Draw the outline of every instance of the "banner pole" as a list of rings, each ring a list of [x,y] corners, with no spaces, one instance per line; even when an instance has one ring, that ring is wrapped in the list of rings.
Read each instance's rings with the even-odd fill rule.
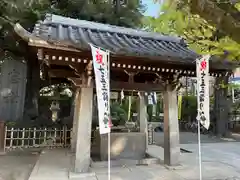
[[[98,99],[98,110],[99,122],[100,134],[107,134],[108,140],[108,169],[108,180],[110,180],[110,158],[111,151],[110,146],[111,142],[110,139],[111,127],[110,120],[111,122],[110,97],[110,61],[109,59],[110,53],[107,49],[106,51],[105,49],[103,53],[98,51],[103,51],[98,47],[92,45],[92,44],[88,44],[92,47],[91,48],[93,59],[93,64],[95,77],[96,87],[96,92]],[[106,127],[106,119],[108,116],[108,127]],[[100,78],[99,72],[101,73],[101,77]],[[102,82],[102,80],[105,80],[105,83]],[[105,87],[104,89],[103,91],[103,87]],[[105,96],[105,98],[102,97]],[[104,96],[103,94],[104,91]],[[107,100],[106,98],[107,95]]]
[[[198,121],[198,153],[199,159],[198,157],[199,161],[199,180],[202,180],[202,164],[201,149],[201,139],[200,124],[200,120],[196,120]]]
[[[108,180],[112,179],[110,178],[111,176],[111,172],[110,169],[111,168],[110,164],[111,166],[110,161],[110,131],[108,134]]]
[[[203,56],[199,59],[196,59],[196,65],[197,85],[197,92],[198,112],[196,120],[198,121],[198,150],[199,170],[199,179],[202,180],[202,162],[201,143],[201,129],[200,125],[202,124],[204,128],[209,129],[210,123],[209,104],[210,106],[209,99],[209,60],[211,56],[209,55],[205,55],[207,56]]]
[[[110,136],[112,124],[111,119],[111,112],[109,109],[109,120],[108,124],[110,129],[108,133],[108,180],[112,179],[111,178],[111,141],[110,137],[112,136]],[[108,50],[107,52],[107,57],[108,69],[108,73],[109,89],[109,95],[110,97],[110,90],[111,92],[110,87],[110,54]],[[108,98],[109,104],[110,102],[110,98],[109,96]]]

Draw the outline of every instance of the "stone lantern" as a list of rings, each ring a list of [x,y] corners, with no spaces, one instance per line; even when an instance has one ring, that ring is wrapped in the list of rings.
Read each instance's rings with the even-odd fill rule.
[[[52,101],[50,108],[50,109],[52,112],[52,121],[55,122],[58,120],[58,115],[60,110],[59,101],[57,100],[53,100],[55,101]]]

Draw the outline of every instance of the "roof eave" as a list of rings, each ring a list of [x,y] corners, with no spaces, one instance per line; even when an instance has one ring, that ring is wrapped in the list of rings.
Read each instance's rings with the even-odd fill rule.
[[[26,30],[18,23],[16,25],[15,23],[14,29],[15,33],[23,40],[28,43],[29,46],[37,47],[54,49],[59,50],[63,50],[79,52],[81,51],[74,48],[69,47],[65,47],[54,44],[47,42],[47,41],[35,36],[31,33]]]
[[[31,44],[40,44],[44,45],[45,44],[49,44],[46,41],[39,38],[33,35],[22,27],[19,23],[15,24],[14,29],[14,30],[16,34],[30,45]]]

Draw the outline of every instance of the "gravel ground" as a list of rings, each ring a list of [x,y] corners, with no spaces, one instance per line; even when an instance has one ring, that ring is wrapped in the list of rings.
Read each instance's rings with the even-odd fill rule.
[[[33,167],[38,159],[39,153],[34,153],[33,151],[29,150],[26,150],[22,151],[18,151],[10,152],[5,155],[0,156],[0,180],[28,180],[28,179]]]

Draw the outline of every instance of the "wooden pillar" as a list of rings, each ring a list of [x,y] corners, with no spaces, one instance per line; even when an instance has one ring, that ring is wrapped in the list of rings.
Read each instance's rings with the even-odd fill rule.
[[[147,112],[147,108],[146,103],[144,97],[145,96],[141,94],[141,97],[138,98],[138,117],[140,128],[140,132],[141,132],[145,133],[146,137],[146,147],[148,147],[148,127]]]
[[[5,151],[5,146],[4,148],[5,144],[5,122],[4,121],[0,121],[0,153]]]
[[[177,95],[177,91],[169,85],[167,85],[166,89],[164,92],[164,162],[165,164],[170,166],[179,164],[180,153],[179,136],[178,112]]]
[[[74,106],[73,104],[74,108],[73,123],[72,129],[71,140],[71,151],[74,152],[75,152],[76,144],[76,140],[77,136],[76,138],[77,134],[76,136],[77,123],[76,125],[78,118],[78,117],[80,106],[80,99],[81,101],[80,96],[80,89],[76,89],[74,99]]]
[[[75,142],[75,149],[74,168],[74,172],[77,173],[83,173],[88,172],[90,165],[90,158],[91,140],[91,136],[92,116],[93,92],[93,88],[87,87],[85,88],[81,88],[81,89],[77,97],[78,102],[76,106],[76,112],[75,110],[76,115],[74,119],[76,120],[74,126],[76,126],[75,133],[76,137]]]

